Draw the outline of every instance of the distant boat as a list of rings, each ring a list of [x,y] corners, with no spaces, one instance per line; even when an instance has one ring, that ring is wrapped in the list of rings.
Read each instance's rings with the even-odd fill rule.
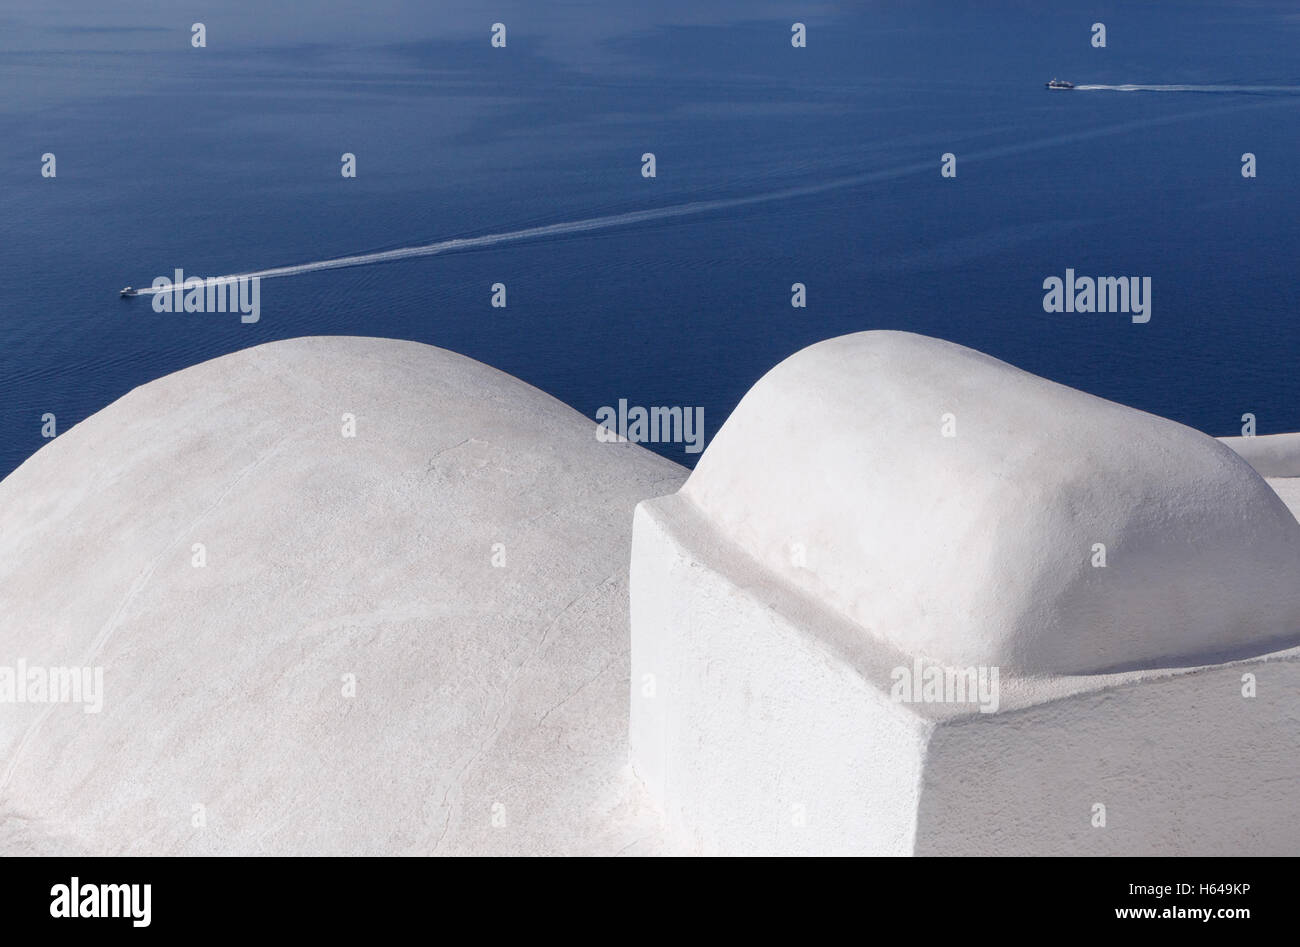
[[[138,291],[134,290],[130,285],[120,290],[120,297],[130,297],[138,294]]]
[[[1060,80],[1054,78],[1045,84],[1047,89],[1054,90],[1070,90],[1075,88],[1074,84],[1068,81]]]

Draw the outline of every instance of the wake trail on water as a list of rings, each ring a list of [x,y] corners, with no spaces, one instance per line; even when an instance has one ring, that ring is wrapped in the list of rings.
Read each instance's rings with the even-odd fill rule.
[[[768,202],[789,200],[934,169],[932,161],[922,165],[918,164],[753,195],[702,201],[536,226],[480,236],[448,239],[423,245],[373,252],[203,279],[203,286],[216,285],[254,278],[265,279],[294,276],[320,271],[385,263],[458,251],[489,248],[526,240],[578,234],[696,215]],[[138,290],[139,295],[175,292],[175,287],[158,288],[144,287]]]
[[[1076,84],[1073,91],[1170,92],[1233,93],[1251,93],[1300,94],[1300,86],[1262,86],[1173,84],[1163,85],[1129,84],[1112,85],[1102,84]]]
[[[291,277],[320,271],[374,265],[461,251],[492,248],[523,241],[582,234],[775,202],[786,201],[936,171],[936,162],[928,161],[750,195],[706,200],[534,226],[478,236],[452,238],[421,245],[377,251],[215,277],[200,278],[204,287],[231,283],[243,280]],[[1080,141],[1232,111],[1221,108],[1132,121],[1024,142],[1018,142],[967,154],[963,161],[998,159]],[[1179,91],[1216,89],[1220,87],[1160,86],[1130,88]],[[180,287],[145,287],[136,290],[137,296],[174,292]],[[1130,89],[1122,86],[1076,86],[1076,89]],[[1279,87],[1300,93],[1300,88]],[[1240,91],[1244,87],[1222,87]]]

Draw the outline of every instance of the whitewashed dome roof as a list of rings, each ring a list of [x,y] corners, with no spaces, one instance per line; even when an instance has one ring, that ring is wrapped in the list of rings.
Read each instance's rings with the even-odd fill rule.
[[[1300,524],[1264,480],[1228,447],[1188,427],[1056,384],[962,346],[905,332],[871,331],[835,338],[804,349],[775,367],[754,386],[714,438],[682,491],[720,535],[789,583],[908,653],[955,665],[994,665],[1023,672],[1072,673],[1202,662],[1255,654],[1300,641]],[[1103,545],[1106,566],[1093,565]]]
[[[680,486],[685,470],[635,445],[599,443],[594,422],[533,387],[461,355],[413,342],[335,337],[276,342],[212,360],[140,387],[50,442],[0,484],[0,665],[103,667],[103,712],[87,715],[78,704],[0,705],[0,850],[9,853],[594,853],[655,851],[657,822],[627,771],[628,638],[626,572],[634,505]],[[355,416],[356,437],[343,437],[344,414]],[[195,544],[202,544],[207,565],[194,567]]]

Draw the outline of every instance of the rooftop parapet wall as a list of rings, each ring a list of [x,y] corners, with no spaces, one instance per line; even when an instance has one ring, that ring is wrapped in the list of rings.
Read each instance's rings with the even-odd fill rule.
[[[1300,478],[1300,433],[1282,433],[1278,434],[1220,438],[1219,440],[1244,458],[1261,476],[1275,478]]]

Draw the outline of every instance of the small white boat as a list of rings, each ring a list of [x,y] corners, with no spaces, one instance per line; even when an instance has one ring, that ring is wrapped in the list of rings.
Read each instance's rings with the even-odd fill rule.
[[[120,297],[129,297],[137,295],[137,291],[132,288],[131,286],[127,286],[120,290]]]
[[[1068,81],[1060,80],[1054,78],[1045,84],[1047,89],[1054,90],[1070,90],[1075,88],[1074,84]]]

